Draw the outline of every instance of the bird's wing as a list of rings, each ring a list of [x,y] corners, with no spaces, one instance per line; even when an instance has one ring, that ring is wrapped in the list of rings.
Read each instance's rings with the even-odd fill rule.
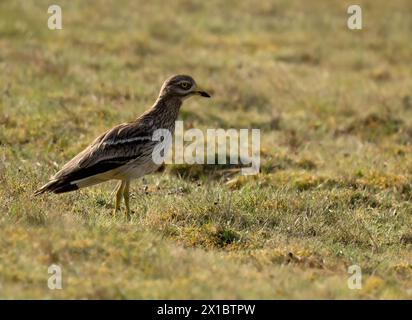
[[[90,145],[84,150],[63,166],[63,168],[52,177],[52,180],[58,180],[63,179],[67,181],[72,181],[82,179],[101,173],[109,171],[126,164],[132,160],[137,159],[143,155],[151,143],[156,144],[152,140],[152,131],[146,122],[134,122],[121,124],[109,130],[100,136]]]

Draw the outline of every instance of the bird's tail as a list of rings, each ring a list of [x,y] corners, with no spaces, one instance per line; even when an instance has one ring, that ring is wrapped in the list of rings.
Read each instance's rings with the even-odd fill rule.
[[[45,192],[60,193],[68,192],[73,191],[78,189],[78,186],[75,184],[71,184],[70,181],[58,179],[56,180],[52,180],[34,192],[35,197],[36,196],[45,193]]]

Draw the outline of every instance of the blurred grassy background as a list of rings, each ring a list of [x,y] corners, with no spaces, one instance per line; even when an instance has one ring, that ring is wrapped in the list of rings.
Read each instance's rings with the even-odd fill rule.
[[[0,298],[412,298],[412,208],[411,204],[412,70],[412,5],[410,1],[358,1],[363,10],[363,31],[351,31],[346,26],[348,1],[134,1],[57,1],[63,12],[63,30],[51,31],[47,27],[49,1],[0,1]],[[96,136],[112,125],[133,119],[152,104],[163,80],[174,73],[188,73],[214,94],[210,101],[194,99],[187,102],[180,113],[185,125],[203,128],[260,128],[262,137],[262,172],[257,176],[245,178],[224,170],[206,170],[198,166],[167,166],[165,171],[133,183],[132,208],[135,212],[132,221],[110,215],[112,208],[111,183],[64,195],[33,198],[31,192]],[[47,288],[47,268],[53,262],[63,268],[63,290],[53,292]],[[359,264],[363,272],[363,290],[348,290],[347,266]]]

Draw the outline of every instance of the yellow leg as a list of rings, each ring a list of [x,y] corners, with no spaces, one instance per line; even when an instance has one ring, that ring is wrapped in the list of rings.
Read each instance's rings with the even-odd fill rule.
[[[114,215],[116,215],[117,210],[119,210],[121,202],[122,195],[125,187],[125,180],[124,182],[123,180],[119,182],[117,189],[116,195],[115,208],[113,214]]]
[[[130,181],[125,181],[125,186],[123,191],[123,195],[125,202],[126,210],[126,214],[127,218],[130,218],[130,212],[129,197],[129,193]]]

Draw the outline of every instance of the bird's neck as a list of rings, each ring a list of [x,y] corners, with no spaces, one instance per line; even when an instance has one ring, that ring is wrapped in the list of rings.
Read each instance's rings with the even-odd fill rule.
[[[165,128],[174,127],[174,124],[177,119],[180,108],[183,102],[179,97],[171,96],[159,96],[150,111],[155,117],[155,118],[159,120],[161,125]]]
[[[153,108],[174,108],[179,109],[183,102],[181,98],[177,96],[164,95],[160,95],[157,99],[153,106]]]

